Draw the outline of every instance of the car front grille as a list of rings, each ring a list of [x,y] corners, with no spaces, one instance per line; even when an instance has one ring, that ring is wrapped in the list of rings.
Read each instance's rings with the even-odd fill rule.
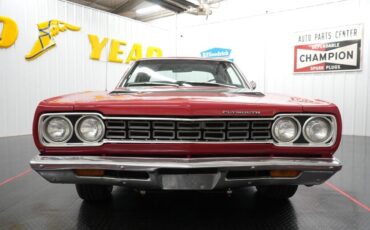
[[[121,118],[123,119],[108,119],[105,120],[106,130],[105,138],[109,140],[118,140],[135,141],[151,140],[176,141],[205,141],[209,142],[240,141],[265,141],[272,140],[271,132],[272,120],[230,119],[172,119],[165,119],[155,120],[155,118],[143,119]]]

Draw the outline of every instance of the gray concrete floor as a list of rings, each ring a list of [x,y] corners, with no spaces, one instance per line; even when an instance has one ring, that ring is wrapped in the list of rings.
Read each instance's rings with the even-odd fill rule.
[[[370,171],[368,167],[370,163],[370,137],[362,137],[344,136],[341,146],[336,155],[344,164],[342,171],[335,175],[329,182],[319,186],[309,187],[300,186],[296,195],[288,201],[282,202],[273,202],[262,200],[255,196],[254,188],[248,188],[237,191],[230,197],[220,192],[151,192],[144,196],[126,190],[122,188],[116,188],[113,193],[113,198],[109,203],[95,205],[84,202],[77,196],[73,185],[50,184],[28,168],[28,160],[37,153],[30,135],[16,137],[0,138],[0,229],[157,229],[244,229],[370,229]]]

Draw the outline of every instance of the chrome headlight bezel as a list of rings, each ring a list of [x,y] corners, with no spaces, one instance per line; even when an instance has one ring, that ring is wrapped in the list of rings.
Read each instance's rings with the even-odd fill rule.
[[[302,133],[306,141],[307,141],[311,144],[317,144],[315,145],[327,143],[329,141],[334,138],[333,137],[335,132],[335,125],[331,120],[324,116],[313,116],[308,119],[304,122]],[[326,121],[329,125],[330,129],[330,133],[329,134],[323,141],[317,142],[311,140],[306,132],[306,129],[307,125],[315,119],[322,119]]]
[[[77,138],[81,141],[85,143],[97,143],[101,142],[105,135],[105,125],[103,121],[100,117],[93,115],[88,115],[84,116],[81,116],[76,122],[74,131]],[[80,129],[81,123],[85,120],[91,118],[92,118],[98,121],[102,127],[102,131],[99,136],[96,140],[88,140],[82,136]]]
[[[73,125],[71,121],[66,117],[65,116],[61,116],[55,115],[56,116],[51,116],[47,118],[43,121],[42,126],[41,132],[42,138],[44,138],[47,142],[55,144],[59,144],[68,142],[72,137],[74,132]],[[51,138],[49,133],[47,131],[47,127],[51,120],[57,118],[62,119],[67,122],[69,130],[69,134],[61,141],[56,141],[55,139]]]
[[[275,141],[282,144],[286,144],[295,142],[301,135],[302,129],[300,122],[294,117],[292,116],[280,116],[279,118],[274,121],[272,126],[271,133]],[[297,131],[295,136],[292,140],[288,141],[283,141],[278,138],[275,132],[275,129],[278,122],[284,119],[288,119],[292,120],[295,124],[297,128]]]

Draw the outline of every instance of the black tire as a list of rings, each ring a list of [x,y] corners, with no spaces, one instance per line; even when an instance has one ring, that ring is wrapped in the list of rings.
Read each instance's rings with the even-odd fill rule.
[[[80,198],[86,201],[92,201],[90,202],[99,201],[104,201],[110,199],[113,186],[106,185],[102,185],[82,184],[76,184],[76,189],[78,194]]]
[[[298,185],[264,185],[262,186],[256,186],[258,195],[259,195],[265,198],[276,199],[287,199],[293,196],[296,192],[298,188]]]

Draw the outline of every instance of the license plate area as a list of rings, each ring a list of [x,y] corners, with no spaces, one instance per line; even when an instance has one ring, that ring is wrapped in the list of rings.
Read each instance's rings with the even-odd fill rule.
[[[207,174],[201,173],[203,174],[166,174],[161,176],[162,180],[162,189],[167,190],[210,190],[214,188],[216,184],[220,177],[220,173],[211,174]]]

